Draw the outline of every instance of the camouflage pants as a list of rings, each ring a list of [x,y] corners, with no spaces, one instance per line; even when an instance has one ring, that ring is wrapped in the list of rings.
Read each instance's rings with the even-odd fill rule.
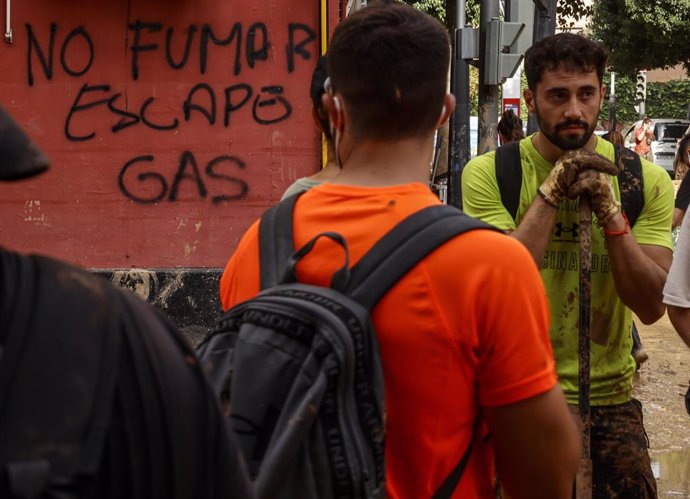
[[[656,482],[653,475],[648,450],[648,440],[644,428],[641,402],[633,398],[630,402],[618,405],[591,407],[591,455],[593,471],[593,499],[657,499]],[[571,413],[579,419],[577,406],[570,406]]]

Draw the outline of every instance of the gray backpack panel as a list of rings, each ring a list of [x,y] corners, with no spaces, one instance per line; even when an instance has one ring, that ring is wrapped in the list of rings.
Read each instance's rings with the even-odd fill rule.
[[[448,240],[468,230],[491,228],[448,206],[433,206],[413,214],[387,234],[350,270],[347,243],[341,235],[331,232],[320,234],[293,254],[292,216],[296,196],[287,199],[264,214],[260,228],[262,291],[257,297],[235,306],[224,314],[215,330],[199,349],[199,356],[215,392],[226,406],[260,499],[298,499],[385,498],[385,464],[384,460],[385,408],[383,377],[376,338],[369,312],[388,289],[429,253]],[[297,283],[295,273],[296,263],[309,252],[319,237],[328,237],[342,246],[345,257],[343,266],[334,275],[329,288]],[[450,497],[460,479],[470,452],[469,448],[462,453],[457,466],[434,497]]]

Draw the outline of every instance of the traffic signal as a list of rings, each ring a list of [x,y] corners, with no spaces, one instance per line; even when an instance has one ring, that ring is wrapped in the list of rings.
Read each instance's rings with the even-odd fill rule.
[[[484,83],[488,85],[497,85],[503,83],[506,78],[510,77],[514,74],[522,59],[523,54],[511,52],[510,48],[517,39],[524,27],[524,23],[508,22],[503,22],[497,19],[492,19],[487,27],[486,38],[486,42]]]
[[[535,2],[531,0],[505,0],[505,21],[517,23],[523,23],[524,27],[510,48],[510,53],[523,54],[533,43],[533,37],[535,9]]]
[[[646,72],[641,71],[636,75],[635,98],[635,102],[641,102],[646,100]]]
[[[530,0],[506,0],[505,4],[506,12],[506,20],[492,19],[487,26],[485,55],[486,61],[484,79],[484,83],[488,85],[495,85],[503,83],[507,78],[512,77],[522,60],[525,50],[531,46],[532,42],[534,11],[534,2]]]

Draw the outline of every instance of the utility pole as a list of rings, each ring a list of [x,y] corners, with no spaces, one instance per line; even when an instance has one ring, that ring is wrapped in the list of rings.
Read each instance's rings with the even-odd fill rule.
[[[485,84],[485,76],[489,69],[488,58],[484,56],[487,52],[487,34],[491,20],[499,18],[499,0],[481,0],[480,9],[480,52],[481,56],[479,60],[479,122],[478,126],[479,138],[477,153],[479,155],[497,148],[497,133],[496,129],[498,113],[498,84]]]
[[[453,32],[453,55],[451,73],[451,91],[456,99],[456,107],[451,119],[449,130],[449,146],[450,158],[448,166],[448,204],[462,209],[461,182],[461,171],[470,158],[470,104],[469,81],[469,65],[463,57],[463,29],[466,22],[465,13],[466,4],[465,0],[456,0],[456,22]]]
[[[611,134],[609,136],[612,140],[613,134],[616,130],[616,106],[615,83],[615,73],[611,72],[610,86],[609,105],[609,128],[608,132]]]
[[[555,34],[556,18],[556,8],[557,0],[535,0],[534,25],[534,31],[533,38],[534,44],[548,36]],[[536,114],[530,113],[528,118],[527,133],[531,134],[539,130]]]

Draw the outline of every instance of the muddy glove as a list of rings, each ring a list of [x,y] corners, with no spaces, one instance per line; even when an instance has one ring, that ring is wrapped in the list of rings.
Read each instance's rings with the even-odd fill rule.
[[[593,152],[582,149],[572,151],[566,152],[556,163],[549,175],[538,189],[538,193],[547,203],[556,208],[560,205],[561,201],[567,197],[571,186],[576,180],[579,174],[586,169],[590,169],[609,174],[618,175],[618,167],[607,159]]]
[[[614,216],[621,211],[621,204],[616,198],[612,185],[610,175],[594,170],[585,170],[579,174],[577,178],[568,191],[568,197],[574,199],[583,194],[589,195],[592,208],[596,214],[598,221],[599,227],[605,227]]]

